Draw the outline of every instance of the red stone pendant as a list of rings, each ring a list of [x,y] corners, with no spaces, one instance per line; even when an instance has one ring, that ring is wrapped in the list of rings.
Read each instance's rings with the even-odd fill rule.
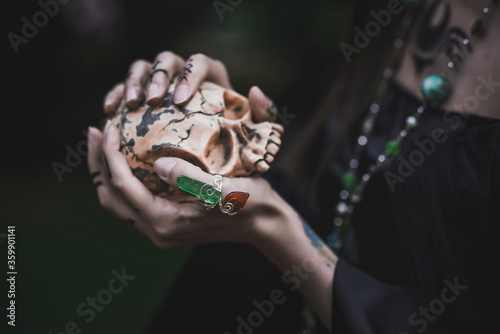
[[[221,204],[221,208],[222,212],[226,213],[229,215],[233,215],[237,213],[243,208],[246,203],[248,198],[249,198],[249,193],[248,193],[236,191],[228,194],[224,199]]]

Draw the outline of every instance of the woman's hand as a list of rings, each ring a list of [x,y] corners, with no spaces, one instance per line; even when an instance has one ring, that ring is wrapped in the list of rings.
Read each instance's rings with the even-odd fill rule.
[[[139,179],[134,176],[125,158],[119,149],[120,143],[118,130],[109,120],[102,134],[97,128],[89,128],[89,147],[88,164],[101,205],[116,216],[129,223],[153,241],[157,246],[166,249],[195,244],[215,242],[229,242],[246,243],[261,248],[279,232],[277,227],[286,228],[283,224],[288,224],[292,221],[298,222],[296,212],[280,197],[275,193],[267,182],[261,178],[224,178],[222,197],[233,191],[249,192],[250,196],[243,210],[233,217],[223,214],[217,207],[208,212],[201,203],[175,203],[152,194]],[[175,158],[160,158],[155,164],[155,170],[162,179],[172,187],[177,187],[176,180],[178,176],[183,175],[212,185],[215,177],[204,172],[199,168],[181,159]],[[289,219],[295,215],[295,220]]]
[[[221,61],[213,59],[203,54],[194,54],[186,61],[178,55],[169,51],[165,51],[158,54],[153,63],[142,59],[133,62],[126,77],[125,83],[120,83],[114,86],[107,94],[104,101],[104,109],[107,114],[113,114],[123,98],[130,109],[136,109],[144,99],[149,106],[157,106],[164,98],[172,79],[178,75],[176,88],[174,92],[174,104],[182,105],[189,101],[203,81],[209,81],[229,89],[232,89],[226,67]],[[277,109],[274,104],[257,86],[253,86],[249,92],[248,98],[254,122],[273,121],[277,114]]]

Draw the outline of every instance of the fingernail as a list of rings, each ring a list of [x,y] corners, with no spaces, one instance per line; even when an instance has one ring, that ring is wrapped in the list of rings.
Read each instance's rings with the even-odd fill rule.
[[[131,109],[135,109],[137,108],[139,104],[137,101],[139,99],[139,95],[136,89],[132,87],[127,90],[127,96],[126,100],[127,106]]]
[[[174,97],[174,102],[175,104],[179,104],[185,102],[189,96],[189,88],[186,84],[182,84],[178,86],[177,86],[175,90]]]
[[[88,129],[88,143],[89,147],[94,147],[97,143],[97,129],[93,127],[89,126]]]
[[[127,89],[127,95],[126,93],[127,101],[133,100],[138,98],[138,94],[137,90],[133,87],[131,87]]]
[[[156,97],[160,96],[160,87],[156,84],[152,83],[149,87],[147,93],[147,100],[149,100]]]
[[[110,120],[107,120],[105,127],[103,131],[104,136],[107,136],[109,132],[110,127],[112,123]]]
[[[169,176],[172,170],[178,162],[174,159],[166,158],[161,158],[156,161],[154,166],[155,170],[160,177],[161,178],[165,180],[168,179]]]
[[[106,97],[104,103],[105,108],[111,105],[114,99],[113,96],[110,95]]]

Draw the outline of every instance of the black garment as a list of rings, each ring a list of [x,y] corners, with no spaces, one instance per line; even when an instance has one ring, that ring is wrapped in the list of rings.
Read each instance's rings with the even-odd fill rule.
[[[353,212],[351,228],[346,236],[345,245],[336,270],[334,280],[332,328],[334,333],[485,333],[486,324],[493,325],[500,310],[496,271],[500,263],[499,249],[495,242],[499,236],[500,214],[500,121],[477,116],[443,111],[435,108],[428,110],[420,117],[419,126],[406,137],[400,157],[387,160],[373,176],[365,189],[362,201]],[[387,141],[395,137],[402,128],[407,116],[411,115],[419,105],[418,101],[400,87],[393,84],[381,110],[361,162],[360,172],[383,151]],[[333,208],[341,188],[339,180],[346,169],[360,127],[360,122],[347,134],[321,179],[317,210],[323,219],[323,226],[328,226],[334,217]],[[333,131],[340,126],[333,119],[326,130]],[[392,187],[386,178],[392,173]]]
[[[421,151],[418,143],[425,143],[434,129],[442,129],[447,136],[404,180],[395,184],[395,192],[391,191],[383,173],[388,171],[398,174],[399,159],[390,159],[370,180],[361,202],[353,214],[353,223],[345,241],[345,246],[336,269],[333,299],[333,333],[381,333],[465,333],[466,326],[490,324],[499,312],[495,270],[500,263],[498,247],[495,242],[499,235],[500,211],[500,122],[476,116],[465,117],[460,114],[430,109],[421,117],[419,126],[406,138],[401,155],[408,161],[412,152]],[[240,327],[240,333],[296,333],[300,325],[302,300],[298,292],[293,292],[281,281],[281,273],[252,247],[230,244],[198,246],[182,272],[151,325],[148,333],[237,333],[242,319],[248,325]],[[345,137],[322,176],[315,197],[299,193],[284,172],[273,167],[265,176],[282,196],[297,209],[311,226],[324,238],[330,230],[334,216],[333,209],[341,189],[340,178],[345,171],[361,125],[359,120]],[[386,142],[400,131],[405,120],[418,106],[418,101],[398,86],[393,84],[381,110],[361,163],[360,171],[381,153]],[[270,298],[270,293],[277,289],[282,290],[287,299],[284,303],[276,306],[271,315],[253,319],[255,326],[248,324],[249,316],[258,309],[255,304]],[[317,147],[326,146],[341,125],[333,117],[319,136],[322,140]],[[441,303],[445,310],[438,315],[428,314],[428,319],[420,314],[420,307],[440,312]],[[476,328],[469,333],[483,333],[487,331]],[[320,324],[318,334],[326,330]]]

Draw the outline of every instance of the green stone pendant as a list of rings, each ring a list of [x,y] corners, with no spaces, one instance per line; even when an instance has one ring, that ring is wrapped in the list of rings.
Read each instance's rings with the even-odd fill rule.
[[[423,96],[426,101],[435,104],[441,103],[446,100],[448,96],[450,91],[450,87],[449,83],[446,79],[441,76],[437,75],[431,75],[422,80],[421,91]]]
[[[215,189],[214,186],[202,182],[185,176],[179,176],[176,181],[179,188],[191,194],[196,196],[199,200],[215,205],[220,201],[221,197],[221,192]]]
[[[386,150],[389,155],[394,156],[398,155],[401,151],[401,144],[399,143],[395,140],[390,140],[386,145]]]

